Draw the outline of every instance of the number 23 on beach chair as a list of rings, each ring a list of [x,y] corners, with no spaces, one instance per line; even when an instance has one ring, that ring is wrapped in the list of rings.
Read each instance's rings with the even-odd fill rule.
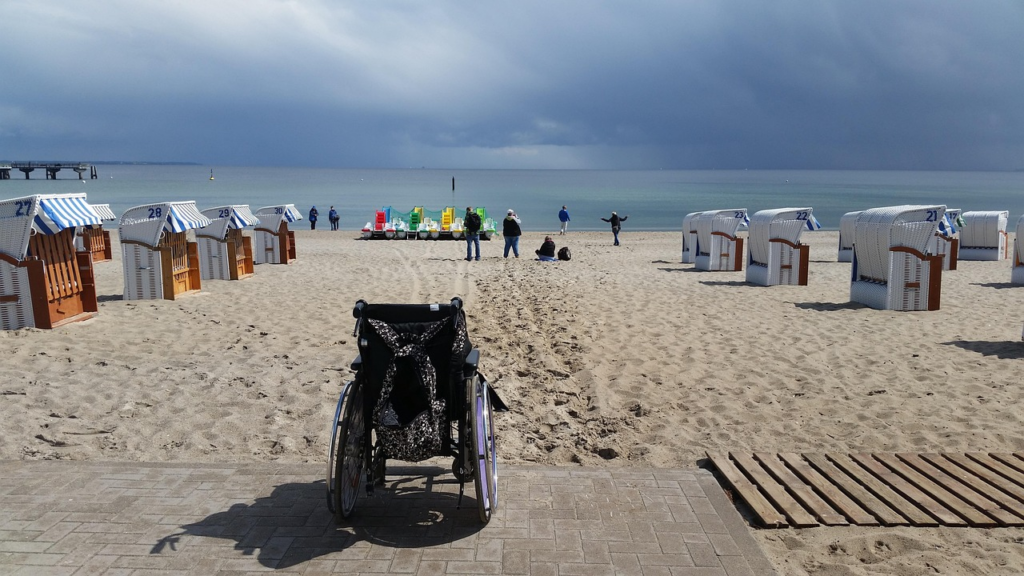
[[[91,253],[75,251],[74,229],[83,226],[100,226],[101,218],[87,202],[85,194],[64,194],[60,195],[38,195],[0,201],[0,323],[3,329],[12,330],[28,327],[50,329],[66,323],[91,318],[98,310]]]

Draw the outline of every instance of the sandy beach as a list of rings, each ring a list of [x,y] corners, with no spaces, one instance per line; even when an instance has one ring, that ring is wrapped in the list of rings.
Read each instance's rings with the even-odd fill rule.
[[[1024,370],[1024,288],[1009,285],[1010,262],[960,262],[958,270],[943,273],[941,311],[912,313],[877,311],[849,302],[850,264],[836,262],[837,232],[804,233],[812,249],[809,286],[768,288],[745,284],[743,272],[698,272],[681,263],[678,232],[634,232],[625,227],[620,247],[612,246],[611,232],[572,232],[554,241],[572,248],[572,262],[542,263],[532,258],[545,233],[525,233],[519,259],[501,257],[502,241],[482,242],[483,261],[466,263],[462,241],[362,241],[356,231],[297,231],[298,261],[288,266],[260,265],[252,278],[241,281],[204,281],[202,292],[176,301],[124,301],[119,245],[113,262],[96,264],[100,311],[94,319],[55,329],[0,332],[0,391],[5,403],[0,425],[0,458],[208,462],[325,462],[333,410],[356,350],[351,309],[354,302],[445,302],[458,295],[466,302],[471,340],[482,352],[482,370],[513,409],[497,416],[500,459],[509,463],[614,467],[695,467],[708,451],[825,452],[1024,451],[1021,374]],[[781,574],[1024,574],[1024,530],[1012,529],[892,528],[823,528],[752,531]]]

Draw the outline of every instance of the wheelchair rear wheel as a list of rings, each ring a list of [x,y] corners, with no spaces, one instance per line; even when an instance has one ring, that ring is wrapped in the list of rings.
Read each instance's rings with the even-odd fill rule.
[[[341,409],[342,418],[339,424],[340,431],[335,460],[335,467],[334,511],[336,518],[345,519],[350,516],[356,505],[365,458],[364,441],[365,430],[364,421],[364,392],[361,380],[357,378],[350,386]]]
[[[477,373],[472,380],[470,414],[471,441],[473,450],[475,486],[480,518],[482,522],[488,522],[493,511],[497,509],[497,484],[498,480],[495,441],[493,427],[493,414],[487,384]]]

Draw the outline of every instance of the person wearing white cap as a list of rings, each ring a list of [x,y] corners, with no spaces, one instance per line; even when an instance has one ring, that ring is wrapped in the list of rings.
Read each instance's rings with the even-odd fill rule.
[[[507,258],[511,247],[516,258],[519,258],[518,245],[519,239],[522,233],[520,225],[521,221],[516,215],[513,209],[508,209],[506,218],[503,221],[503,234],[505,242],[504,251],[504,257]]]

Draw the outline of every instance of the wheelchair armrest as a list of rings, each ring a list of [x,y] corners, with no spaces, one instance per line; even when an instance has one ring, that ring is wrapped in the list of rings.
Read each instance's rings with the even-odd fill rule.
[[[357,355],[356,359],[351,363],[350,368],[353,370],[358,371],[361,367],[362,364],[361,355]]]
[[[478,367],[480,356],[480,350],[473,348],[467,356],[464,362],[464,369],[469,369],[474,370]]]

